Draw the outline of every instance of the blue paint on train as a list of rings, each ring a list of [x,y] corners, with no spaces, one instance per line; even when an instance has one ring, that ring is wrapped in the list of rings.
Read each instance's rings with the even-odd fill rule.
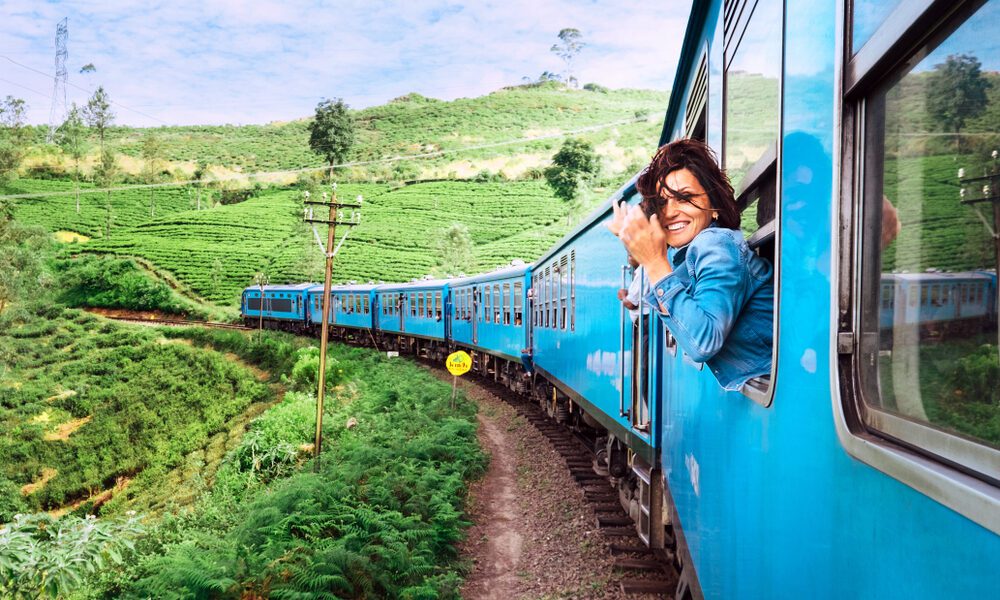
[[[406,334],[410,336],[443,341],[446,337],[447,314],[451,307],[449,280],[423,280],[404,284],[386,284],[375,287],[375,293],[381,298],[385,298],[389,306],[395,306],[396,312],[392,314],[377,314],[377,328],[384,333]]]
[[[450,327],[452,341],[467,348],[477,349],[518,363],[522,363],[522,354],[528,345],[525,309],[530,306],[530,266],[518,265],[471,277],[453,280],[451,284],[452,307]]]
[[[306,283],[290,285],[267,285],[263,287],[263,301],[260,286],[249,287],[244,290],[241,297],[241,314],[248,320],[263,318],[302,322],[306,320],[309,314],[309,308],[305,293],[315,284]]]

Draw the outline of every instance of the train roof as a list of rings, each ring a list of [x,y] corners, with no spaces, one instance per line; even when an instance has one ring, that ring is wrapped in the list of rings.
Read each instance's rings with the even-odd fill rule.
[[[380,292],[395,291],[399,290],[408,291],[415,291],[431,289],[440,289],[452,283],[453,279],[423,279],[420,280],[402,283],[393,283],[383,284],[375,286],[376,291]]]
[[[300,291],[305,290],[316,285],[315,283],[300,283],[296,284],[269,284],[262,287],[266,291]],[[246,286],[244,291],[251,290],[260,290],[261,286],[256,285]]]
[[[489,272],[458,278],[451,280],[451,286],[454,287],[495,280],[506,279],[513,277],[521,276],[531,269],[532,264],[509,265]]]
[[[640,173],[636,173],[612,195],[596,209],[592,212],[573,230],[533,263],[535,265],[542,263],[557,254],[585,231],[589,229],[598,221],[602,219],[612,211],[612,204],[632,196],[636,190],[636,183]]]

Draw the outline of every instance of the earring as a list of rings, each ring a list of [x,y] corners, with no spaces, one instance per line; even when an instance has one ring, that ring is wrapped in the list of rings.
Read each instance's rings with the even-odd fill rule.
[[[717,212],[713,212],[713,221],[718,220],[718,212],[716,211]]]

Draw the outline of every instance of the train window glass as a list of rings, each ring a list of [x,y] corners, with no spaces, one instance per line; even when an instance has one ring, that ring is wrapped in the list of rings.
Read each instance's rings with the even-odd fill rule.
[[[738,192],[747,188],[745,178],[752,171],[759,175],[763,173],[763,166],[774,161],[773,153],[779,130],[779,114],[780,72],[782,61],[782,38],[783,4],[782,0],[757,0],[747,21],[742,15],[727,22],[726,36],[731,39],[726,48],[726,70],[724,84],[725,123],[723,149],[723,162],[734,188]]]
[[[561,295],[560,304],[560,323],[563,330],[567,329],[567,320],[569,293],[569,265],[568,256],[565,255],[560,258],[560,291]]]
[[[862,151],[861,276],[856,293],[860,309],[857,366],[861,392],[861,416],[868,427],[976,472],[988,473],[1000,447],[1000,429],[987,424],[1000,422],[1000,389],[995,385],[999,366],[998,349],[996,265],[998,249],[987,228],[1000,182],[1000,166],[993,153],[997,141],[995,113],[1000,109],[1000,97],[988,92],[991,78],[984,69],[1000,60],[1000,38],[983,34],[1000,21],[1000,0],[965,10],[962,23],[938,34],[880,81],[864,99]],[[922,305],[913,311],[894,311],[881,308],[876,282],[893,273],[906,273],[910,288],[918,287]],[[952,292],[954,273],[990,281],[987,305],[960,310]]]
[[[414,293],[410,293],[408,296],[408,300],[410,308],[411,317],[416,317],[417,313],[417,307],[416,298]]]
[[[504,297],[500,295],[500,284],[494,284],[493,289],[493,322],[500,324],[500,314],[503,310],[503,306],[501,303]]]
[[[364,314],[370,314],[370,303],[369,305],[370,300],[369,296],[365,295],[363,299],[363,304]]]
[[[443,315],[442,306],[442,292],[435,292],[435,319],[441,319]]]
[[[362,300],[362,296],[359,294],[355,294],[355,313],[363,313]]]
[[[523,318],[523,283],[519,282],[515,282],[513,286],[513,317],[515,326],[521,326]]]
[[[570,329],[575,331],[575,305],[576,307],[575,298],[575,250],[572,250],[570,260],[570,299],[571,303],[570,314]]]
[[[504,283],[502,288],[503,308],[503,325],[511,325],[511,300],[510,296],[511,290],[509,283]]]
[[[901,0],[855,0],[853,4],[852,17],[852,49],[855,54],[873,35],[880,25],[884,22]]]
[[[484,302],[482,320],[484,322],[490,322],[492,318],[491,305],[491,294],[488,286],[486,286],[483,294]]]

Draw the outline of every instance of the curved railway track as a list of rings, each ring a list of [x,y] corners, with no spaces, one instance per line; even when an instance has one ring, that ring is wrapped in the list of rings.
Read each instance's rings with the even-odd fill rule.
[[[586,501],[593,512],[594,522],[607,542],[606,547],[614,560],[614,567],[623,574],[619,589],[625,594],[639,594],[672,599],[677,586],[678,570],[674,553],[669,550],[654,550],[644,545],[637,533],[634,522],[625,511],[618,492],[608,474],[599,467],[593,441],[566,423],[559,423],[552,419],[540,405],[496,382],[470,372],[465,379],[513,407],[515,411],[538,431],[561,457],[571,477],[583,492]],[[422,363],[447,375],[440,363],[419,359]]]

